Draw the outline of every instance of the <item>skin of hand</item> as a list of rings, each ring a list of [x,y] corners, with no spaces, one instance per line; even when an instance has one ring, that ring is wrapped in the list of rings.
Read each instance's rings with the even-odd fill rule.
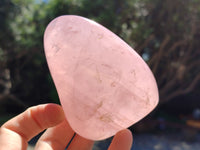
[[[43,130],[47,129],[37,142],[34,150],[64,150],[72,138],[74,134],[74,132],[69,125],[65,118],[64,113],[61,106],[56,104],[41,104],[43,105],[34,106],[29,108],[24,112],[13,118],[1,126],[0,131],[0,150],[27,150],[28,141]],[[125,129],[118,132],[114,137],[108,149],[109,150],[130,150],[132,145],[133,137],[132,139],[132,134],[129,129]],[[82,137],[76,134],[69,146],[67,150],[92,150],[93,145],[94,141],[89,140]]]

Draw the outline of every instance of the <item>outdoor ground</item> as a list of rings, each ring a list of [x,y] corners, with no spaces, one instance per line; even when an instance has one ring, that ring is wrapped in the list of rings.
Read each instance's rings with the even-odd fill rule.
[[[186,137],[182,134],[177,134],[178,133],[174,134],[162,135],[158,134],[147,134],[133,135],[134,140],[132,150],[200,150],[200,134],[197,134],[193,137]],[[98,143],[96,143],[96,148],[95,146],[94,150],[106,150],[106,148],[107,144],[103,144],[100,142]],[[190,139],[187,139],[188,138]]]

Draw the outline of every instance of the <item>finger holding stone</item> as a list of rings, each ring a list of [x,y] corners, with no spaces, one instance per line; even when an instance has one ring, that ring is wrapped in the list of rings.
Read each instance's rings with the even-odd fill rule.
[[[62,109],[60,105],[54,104],[42,104],[44,105],[40,105],[32,107],[28,109],[24,112],[12,119],[7,122],[3,125],[2,126],[0,130],[0,142],[1,148],[9,149],[7,148],[10,147],[10,149],[17,149],[18,146],[20,150],[26,149],[27,143],[30,139],[45,129],[56,125],[63,121],[65,117]]]
[[[130,150],[132,145],[133,139],[131,131],[127,129],[125,129],[123,130],[118,132],[114,137],[108,150]]]

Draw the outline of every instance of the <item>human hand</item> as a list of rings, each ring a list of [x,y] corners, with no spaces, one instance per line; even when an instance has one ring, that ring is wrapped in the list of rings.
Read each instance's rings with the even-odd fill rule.
[[[28,141],[43,130],[47,129],[37,142],[35,149],[38,150],[64,150],[72,138],[74,134],[74,132],[71,128],[66,120],[62,109],[60,105],[54,104],[45,104],[31,107],[24,112],[3,124],[0,130],[0,150],[27,150]],[[130,150],[132,143],[132,135],[128,128],[117,133],[114,138],[108,149],[109,150]],[[70,150],[91,150],[93,145],[94,141],[89,140],[82,137],[76,134],[68,148]]]

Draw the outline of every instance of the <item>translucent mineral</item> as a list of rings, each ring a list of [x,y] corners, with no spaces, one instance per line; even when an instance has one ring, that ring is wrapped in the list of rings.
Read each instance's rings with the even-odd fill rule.
[[[101,25],[93,21],[83,17],[71,15],[64,15],[53,20],[46,29],[44,37],[44,44],[45,52],[50,71],[54,81],[67,120],[74,131],[81,136],[93,140],[100,140],[105,139],[114,135],[121,130],[129,127],[140,120],[152,111],[158,103],[158,91],[155,79],[151,71],[147,65],[139,55],[132,48],[116,35]]]

